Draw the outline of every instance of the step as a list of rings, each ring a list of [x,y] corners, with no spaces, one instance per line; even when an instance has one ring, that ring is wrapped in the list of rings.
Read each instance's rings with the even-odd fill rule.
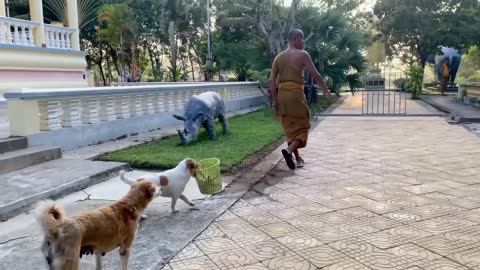
[[[47,162],[12,172],[0,174],[0,183],[1,187],[0,198],[0,221],[4,221],[22,212],[25,208],[29,208],[37,202],[41,200],[58,198],[107,180],[118,175],[119,170],[128,170],[128,164],[115,162],[106,162],[85,160],[65,159],[59,159]]]
[[[26,137],[14,137],[10,138],[0,139],[0,154],[6,153],[7,152],[19,150],[27,148],[28,142]]]
[[[5,153],[0,155],[0,174],[10,172],[28,167],[34,165],[53,160],[61,158],[62,154],[60,148],[48,146],[42,146],[38,147],[31,147],[24,149]]]

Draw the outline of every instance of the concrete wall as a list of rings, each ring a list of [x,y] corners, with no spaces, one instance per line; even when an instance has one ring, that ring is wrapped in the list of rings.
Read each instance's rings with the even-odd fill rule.
[[[69,150],[85,146],[92,145],[116,139],[122,136],[146,132],[159,129],[171,128],[176,127],[183,128],[183,123],[173,118],[172,113],[182,114],[183,112],[166,112],[158,114],[134,117],[126,119],[120,119],[92,124],[44,132],[39,133],[27,136],[28,140],[30,146],[48,145],[61,147],[65,150]],[[265,98],[261,96],[251,98],[229,101],[225,103],[227,112],[231,112],[261,105],[265,103]]]

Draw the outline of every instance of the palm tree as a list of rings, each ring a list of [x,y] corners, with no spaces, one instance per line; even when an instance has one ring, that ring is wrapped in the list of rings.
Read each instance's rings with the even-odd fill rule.
[[[353,94],[362,84],[361,75],[365,70],[365,58],[362,53],[366,45],[366,40],[363,33],[357,31],[341,10],[329,10],[321,13],[317,10],[306,8],[300,10],[298,17],[301,27],[306,33],[306,46],[321,74],[325,76],[330,89],[334,90],[338,94],[342,85],[348,84]]]
[[[122,71],[126,65],[129,62],[133,65],[136,65],[135,56],[135,52],[138,44],[137,33],[137,24],[134,10],[129,7],[125,2],[120,4],[105,4],[101,7],[98,18],[100,25],[98,32],[99,39],[106,42],[115,49],[122,66]],[[130,56],[130,61],[127,61],[128,55]]]

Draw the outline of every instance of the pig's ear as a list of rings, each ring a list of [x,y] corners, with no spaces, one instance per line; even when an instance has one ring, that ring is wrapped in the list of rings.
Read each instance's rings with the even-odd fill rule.
[[[174,114],[173,117],[177,119],[178,120],[182,121],[186,121],[185,117]]]

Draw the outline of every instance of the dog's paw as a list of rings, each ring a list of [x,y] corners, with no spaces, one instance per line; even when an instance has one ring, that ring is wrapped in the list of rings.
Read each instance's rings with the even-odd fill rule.
[[[194,206],[196,205],[193,203],[189,203],[189,205],[193,207]]]
[[[174,214],[179,213],[179,210],[172,210],[171,213]]]

